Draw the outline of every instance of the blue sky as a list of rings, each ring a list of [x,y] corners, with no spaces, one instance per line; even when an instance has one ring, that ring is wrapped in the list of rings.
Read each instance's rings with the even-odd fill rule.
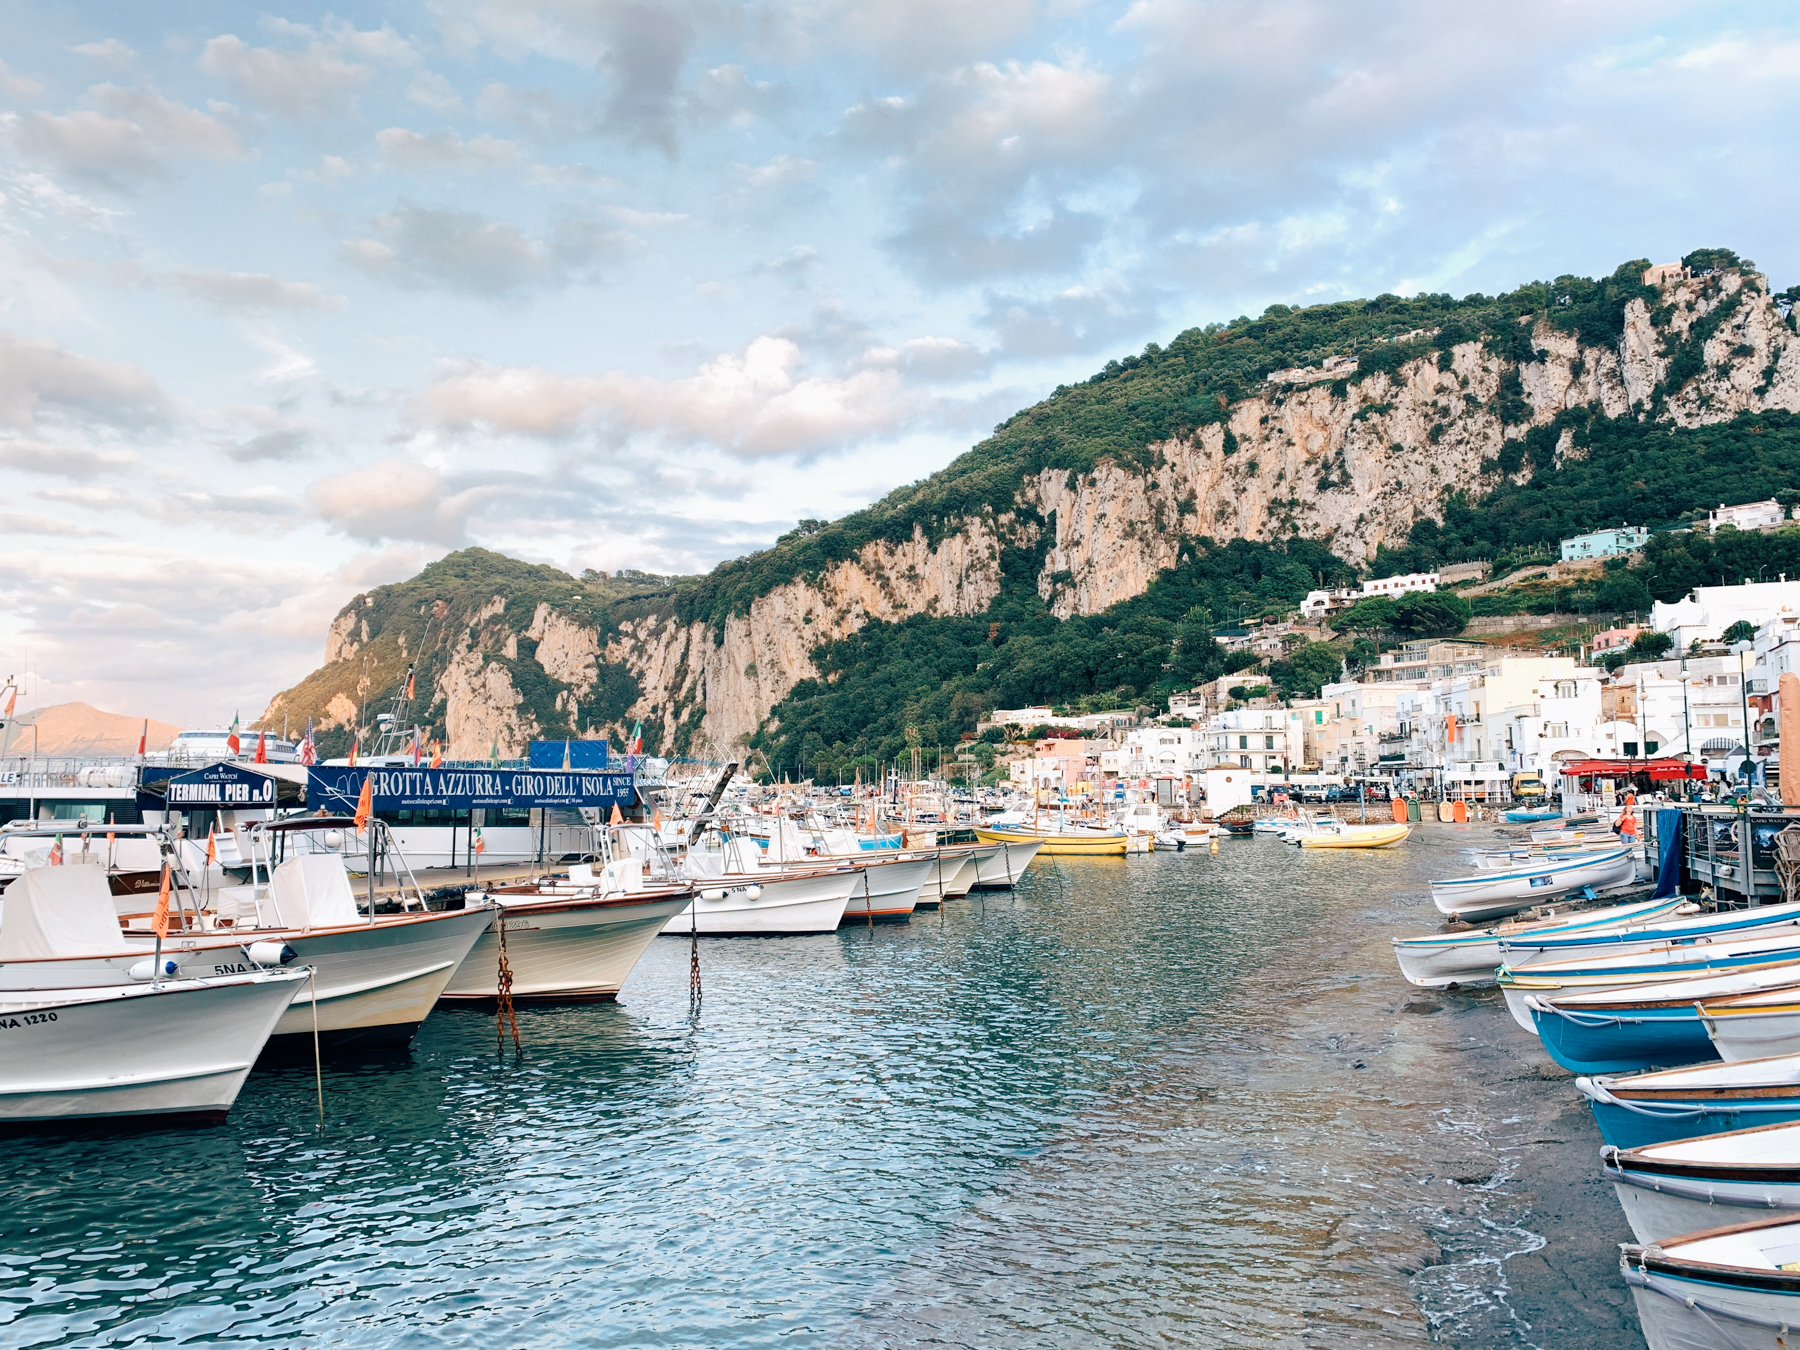
[[[317,664],[326,621],[350,595],[471,542],[564,567],[694,572],[768,542],[800,516],[835,517],[944,464],[1013,410],[1149,341],[1266,306],[1415,290],[1479,291],[1722,243],[1754,257],[1780,287],[1800,280],[1794,231],[1800,19],[1791,5],[1520,2],[1508,5],[910,0],[737,4],[698,0],[456,0],[337,9],[206,4],[0,3],[0,592],[0,672],[32,670],[28,702],[79,700],[199,725],[252,709]]]

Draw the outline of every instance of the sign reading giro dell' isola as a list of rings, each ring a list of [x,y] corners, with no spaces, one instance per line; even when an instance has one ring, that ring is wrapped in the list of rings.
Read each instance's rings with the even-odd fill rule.
[[[379,812],[431,808],[458,810],[513,807],[630,808],[635,802],[634,776],[631,772],[455,767],[356,767],[315,766],[308,770],[307,808],[348,814],[355,810],[365,779],[372,781],[372,809]]]
[[[277,780],[272,776],[220,762],[190,773],[181,774],[167,778],[165,788],[167,806],[172,809],[252,809],[275,806],[277,799]]]

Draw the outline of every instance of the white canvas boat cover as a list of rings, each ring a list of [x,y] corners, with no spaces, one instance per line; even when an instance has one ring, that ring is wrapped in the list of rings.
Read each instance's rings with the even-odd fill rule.
[[[355,924],[364,921],[357,911],[354,894],[342,861],[336,854],[300,854],[279,865],[272,875],[272,895],[276,911],[276,922],[283,926],[305,929]]]
[[[29,869],[6,888],[0,912],[0,961],[120,954],[126,950],[105,868],[90,866],[45,866]]]

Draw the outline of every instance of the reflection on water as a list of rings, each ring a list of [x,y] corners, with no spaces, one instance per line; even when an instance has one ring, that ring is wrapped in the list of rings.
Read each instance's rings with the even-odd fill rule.
[[[489,1017],[453,1012],[430,1018],[409,1059],[326,1073],[328,1129],[316,1134],[311,1070],[256,1073],[223,1129],[10,1142],[0,1234],[0,1310],[8,1345],[113,1344],[143,1338],[347,1345],[502,1345],[1043,1344],[1292,1344],[1327,1331],[1349,1345],[1425,1340],[1430,1322],[1463,1328],[1506,1316],[1500,1256],[1532,1240],[1497,1207],[1490,1178],[1456,1174],[1477,1119],[1454,1120],[1431,1048],[1398,1032],[1389,959],[1360,925],[1418,889],[1442,849],[1324,855],[1234,839],[1218,855],[1041,861],[1016,894],[976,895],[911,923],[813,938],[703,943],[704,1009],[689,1018],[686,941],[656,943],[616,1006],[521,1012],[524,1063],[500,1062]]]

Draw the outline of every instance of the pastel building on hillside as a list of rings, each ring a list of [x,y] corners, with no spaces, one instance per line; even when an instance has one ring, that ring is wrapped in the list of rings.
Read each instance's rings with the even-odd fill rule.
[[[1599,531],[1562,540],[1560,546],[1561,560],[1565,562],[1599,559],[1631,553],[1643,547],[1649,536],[1649,530],[1624,524],[1617,528]]]
[[[1317,619],[1334,612],[1349,608],[1362,601],[1377,596],[1394,596],[1417,592],[1434,592],[1439,586],[1439,573],[1429,572],[1363,580],[1359,589],[1315,590],[1308,593],[1300,606],[1303,618]]]

